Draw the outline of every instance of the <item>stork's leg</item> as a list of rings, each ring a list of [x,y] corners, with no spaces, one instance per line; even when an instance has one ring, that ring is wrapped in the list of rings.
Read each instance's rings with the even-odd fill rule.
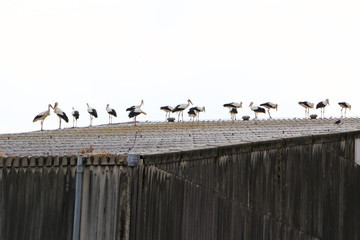
[[[183,122],[184,121],[183,118],[183,111],[181,111],[182,121]]]
[[[271,119],[272,118],[270,113],[270,109],[268,109],[269,118]]]
[[[134,118],[134,126],[136,126],[136,115]]]
[[[61,129],[61,118],[59,118],[59,129]]]
[[[43,131],[43,120],[41,120],[41,131]]]

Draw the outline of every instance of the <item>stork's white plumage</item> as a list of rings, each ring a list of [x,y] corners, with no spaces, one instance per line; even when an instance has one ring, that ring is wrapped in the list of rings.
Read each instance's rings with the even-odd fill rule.
[[[134,124],[136,127],[136,117],[141,114],[142,114],[146,115],[145,111],[144,113],[140,108],[136,108],[128,114],[129,118],[133,118],[134,116]]]
[[[50,108],[53,108],[51,104],[48,105],[48,110],[42,112],[36,115],[34,119],[33,118],[33,122],[35,122],[39,120],[41,120],[41,131],[43,131],[43,123],[46,117],[48,117],[50,114]]]
[[[112,122],[112,118],[113,116],[117,117],[116,111],[114,109],[110,108],[110,105],[108,104],[107,103],[106,110],[108,112],[109,116],[109,124],[113,123]]]
[[[305,108],[305,118],[308,118],[309,116],[309,109],[314,107],[314,103],[312,103],[308,101],[302,101],[298,102],[299,105]]]
[[[275,104],[271,102],[267,102],[259,105],[268,109],[267,110],[267,111],[269,115],[269,118],[272,118],[270,114],[270,109],[276,109],[277,111],[278,105],[279,104]]]
[[[242,102],[236,103],[238,102],[231,102],[229,103],[223,104],[224,107],[229,108],[229,112],[231,116],[231,118],[233,121],[235,117],[236,120],[236,115],[235,116],[232,112],[235,107],[236,111],[236,114],[239,112],[237,112],[237,108],[242,108]]]
[[[77,126],[77,121],[79,118],[79,111],[75,110],[73,106],[72,108],[73,112],[72,110],[73,122],[73,127],[75,127],[75,122],[76,124],[76,128]]]
[[[170,106],[163,106],[159,108],[161,109],[160,110],[166,111],[165,112],[166,114],[165,118],[166,116],[166,118],[165,122],[170,116],[171,111],[172,112],[174,108]]]
[[[182,122],[183,120],[183,111],[191,104],[193,104],[189,98],[186,104],[180,104],[175,107],[172,112],[174,112],[172,113],[178,112],[178,120],[179,122],[180,115],[181,113],[182,117]]]
[[[205,107],[203,106],[204,107],[199,107],[198,106],[190,108],[190,110],[194,110],[196,114],[197,120],[198,122],[199,120],[200,111],[201,112],[205,112]]]
[[[329,100],[327,99],[324,101],[319,102],[316,106],[316,109],[320,108],[321,110],[321,117],[324,118],[325,108],[328,104],[329,106]]]
[[[92,126],[93,117],[97,118],[98,116],[96,109],[92,108],[87,102],[87,110],[90,115],[90,126]]]
[[[341,117],[343,117],[343,109],[345,109],[344,117],[346,117],[346,111],[347,109],[351,110],[351,105],[349,103],[345,102],[339,102],[338,104],[340,105],[341,109]]]
[[[229,108],[231,110],[233,108],[242,108],[242,102],[236,103],[238,102],[232,102],[224,104],[223,105],[223,106]]]
[[[231,116],[231,120],[234,121],[236,120],[236,114],[238,114],[237,108],[231,108],[233,109],[229,109],[231,110],[229,111]]]
[[[68,123],[69,120],[65,112],[62,111],[58,106],[58,102],[55,102],[53,109],[54,109],[54,113],[56,113],[56,114],[59,118],[59,129],[61,129],[61,123],[62,119],[66,122]]]
[[[257,106],[254,106],[252,101],[249,106],[252,111],[254,111],[255,115],[255,119],[257,119],[258,115],[258,113],[265,113],[265,109],[261,107]]]
[[[142,99],[140,105],[135,105],[130,107],[125,110],[128,111],[133,111],[137,108],[141,109],[139,108],[143,107],[141,106],[144,105],[144,101]]]

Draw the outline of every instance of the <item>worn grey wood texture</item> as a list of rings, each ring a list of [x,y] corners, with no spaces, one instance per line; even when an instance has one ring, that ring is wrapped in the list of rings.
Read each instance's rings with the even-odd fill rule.
[[[325,239],[344,240],[360,238],[360,195],[359,191],[360,175],[360,168],[354,165],[354,136],[346,135],[328,136],[278,141],[273,141],[266,144],[249,144],[236,147],[223,147],[205,150],[157,155],[144,155],[144,167],[138,169],[141,175],[136,210],[138,214],[136,224],[130,239],[253,239],[281,239],[304,240]]]

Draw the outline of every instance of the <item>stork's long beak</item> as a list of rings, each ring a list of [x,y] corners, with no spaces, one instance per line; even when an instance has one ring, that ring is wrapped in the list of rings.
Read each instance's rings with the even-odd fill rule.
[[[54,109],[54,107],[50,104],[49,104],[52,109]]]

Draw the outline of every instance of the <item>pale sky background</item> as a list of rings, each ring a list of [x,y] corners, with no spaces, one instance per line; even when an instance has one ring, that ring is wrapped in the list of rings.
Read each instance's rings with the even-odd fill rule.
[[[304,118],[304,109],[296,102],[307,100],[316,103],[329,97],[330,103],[325,112],[326,117],[340,117],[339,101],[348,101],[353,107],[347,115],[354,117],[360,116],[360,13],[360,1],[303,0],[299,1],[269,1],[153,0],[136,0],[132,1],[116,0],[60,0],[1,0],[0,5],[0,76],[1,84],[0,107],[0,133],[36,131],[40,129],[40,122],[32,123],[33,118],[39,113],[47,109],[49,103],[59,102],[59,106],[71,119],[64,127],[72,127],[71,108],[75,106],[80,112],[79,126],[89,126],[89,115],[86,110],[86,102],[98,110],[99,118],[94,120],[94,125],[108,124],[108,116],[105,110],[107,102],[118,112],[118,118],[114,118],[114,123],[129,121],[125,108],[145,101],[143,109],[148,115],[139,117],[138,121],[164,121],[165,113],[159,110],[160,106],[185,103],[189,97],[195,105],[206,106],[206,113],[201,114],[201,120],[230,120],[229,111],[221,106],[230,101],[243,101],[243,108],[239,110],[238,119],[245,115],[255,116],[248,106],[252,100],[256,105],[268,101],[279,103],[279,109],[271,114],[276,118]],[[44,121],[44,129],[58,129],[58,117],[54,113]],[[320,111],[313,110],[309,112],[320,115]],[[267,119],[267,115],[263,114],[260,118]]]

